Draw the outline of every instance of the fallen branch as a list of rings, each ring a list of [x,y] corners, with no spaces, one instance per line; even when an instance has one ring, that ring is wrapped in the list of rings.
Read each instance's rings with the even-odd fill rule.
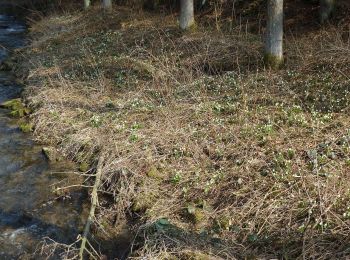
[[[90,244],[89,243],[87,239],[88,236],[90,231],[90,227],[93,221],[95,214],[95,210],[98,203],[98,189],[100,185],[101,181],[102,171],[102,167],[104,159],[104,158],[103,154],[99,159],[97,167],[95,183],[94,184],[91,196],[92,201],[89,215],[85,226],[84,231],[82,238],[81,243],[79,254],[79,259],[83,260],[84,254],[84,252],[88,252],[90,254],[92,253],[86,249],[86,243]]]

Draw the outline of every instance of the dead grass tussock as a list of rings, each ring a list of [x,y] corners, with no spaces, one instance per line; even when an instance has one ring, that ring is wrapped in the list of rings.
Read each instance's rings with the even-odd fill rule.
[[[35,39],[30,52],[30,85],[24,94],[35,112],[31,117],[35,125],[35,134],[39,140],[57,145],[69,158],[95,166],[95,157],[103,150],[108,157],[103,168],[104,176],[102,188],[114,203],[101,204],[98,223],[109,223],[112,227],[121,218],[133,219],[139,238],[144,243],[135,245],[134,258],[147,256],[151,259],[197,258],[188,254],[206,254],[208,259],[256,257],[314,258],[325,259],[334,256],[341,258],[348,256],[349,208],[349,130],[347,77],[343,75],[347,69],[344,55],[349,49],[344,38],[331,36],[340,32],[329,30],[327,38],[317,38],[317,44],[312,35],[296,39],[289,37],[287,46],[290,58],[284,70],[275,73],[263,70],[260,53],[261,49],[260,37],[248,34],[224,34],[199,28],[198,32],[181,34],[173,24],[174,17],[157,18],[146,14],[133,15],[126,8],[110,16],[98,17],[96,9],[86,14],[51,17],[33,25],[32,34]],[[319,73],[310,66],[327,68],[331,63],[334,68]]]

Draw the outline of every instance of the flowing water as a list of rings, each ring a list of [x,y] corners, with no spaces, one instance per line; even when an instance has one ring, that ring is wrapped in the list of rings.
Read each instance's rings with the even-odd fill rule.
[[[67,172],[73,166],[68,163],[50,164],[41,152],[41,147],[31,140],[31,135],[22,133],[17,127],[15,119],[8,116],[9,111],[0,108],[0,259],[20,259],[33,253],[36,249],[38,244],[45,236],[62,243],[69,243],[75,240],[82,226],[81,219],[82,203],[85,197],[84,193],[77,191],[65,196],[55,197],[51,191],[52,185],[66,178],[65,174],[57,174],[61,172]],[[25,44],[25,25],[9,15],[0,14],[0,61],[4,60],[14,48],[20,47]],[[20,96],[21,88],[13,82],[11,72],[0,71],[0,102]]]

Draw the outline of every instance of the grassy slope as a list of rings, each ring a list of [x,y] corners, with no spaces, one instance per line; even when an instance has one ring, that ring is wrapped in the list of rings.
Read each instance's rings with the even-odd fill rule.
[[[349,185],[350,160],[349,79],[349,36],[341,26],[312,31],[300,36],[290,36],[286,39],[288,59],[285,68],[275,73],[263,68],[261,54],[262,46],[260,36],[247,33],[237,26],[227,34],[199,26],[198,31],[184,34],[177,29],[175,17],[132,12],[128,9],[119,8],[114,13],[101,15],[100,10],[51,16],[31,25],[33,43],[27,51],[29,75],[25,97],[35,112],[31,115],[37,139],[58,146],[68,157],[93,167],[100,153],[106,153],[108,158],[103,167],[104,179],[103,188],[107,193],[98,213],[97,231],[104,229],[110,234],[115,234],[116,224],[126,218],[141,238],[132,255],[163,259],[175,257],[206,259],[203,255],[227,258],[262,257],[309,258],[313,256],[320,259],[343,258],[349,255],[350,194]]]

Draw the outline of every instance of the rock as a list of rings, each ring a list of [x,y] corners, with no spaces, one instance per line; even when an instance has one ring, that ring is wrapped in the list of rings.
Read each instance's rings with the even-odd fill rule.
[[[11,71],[14,66],[14,65],[11,60],[7,60],[3,61],[0,65],[0,70],[3,71]]]
[[[45,156],[49,161],[54,162],[60,161],[62,160],[62,156],[61,158],[58,152],[55,148],[51,147],[44,147],[43,146],[42,151]]]
[[[0,104],[0,107],[12,110],[11,113],[10,111],[11,116],[18,117],[23,117],[26,115],[30,114],[30,112],[31,112],[29,108],[25,107],[20,98],[16,98],[16,99],[9,100]]]

